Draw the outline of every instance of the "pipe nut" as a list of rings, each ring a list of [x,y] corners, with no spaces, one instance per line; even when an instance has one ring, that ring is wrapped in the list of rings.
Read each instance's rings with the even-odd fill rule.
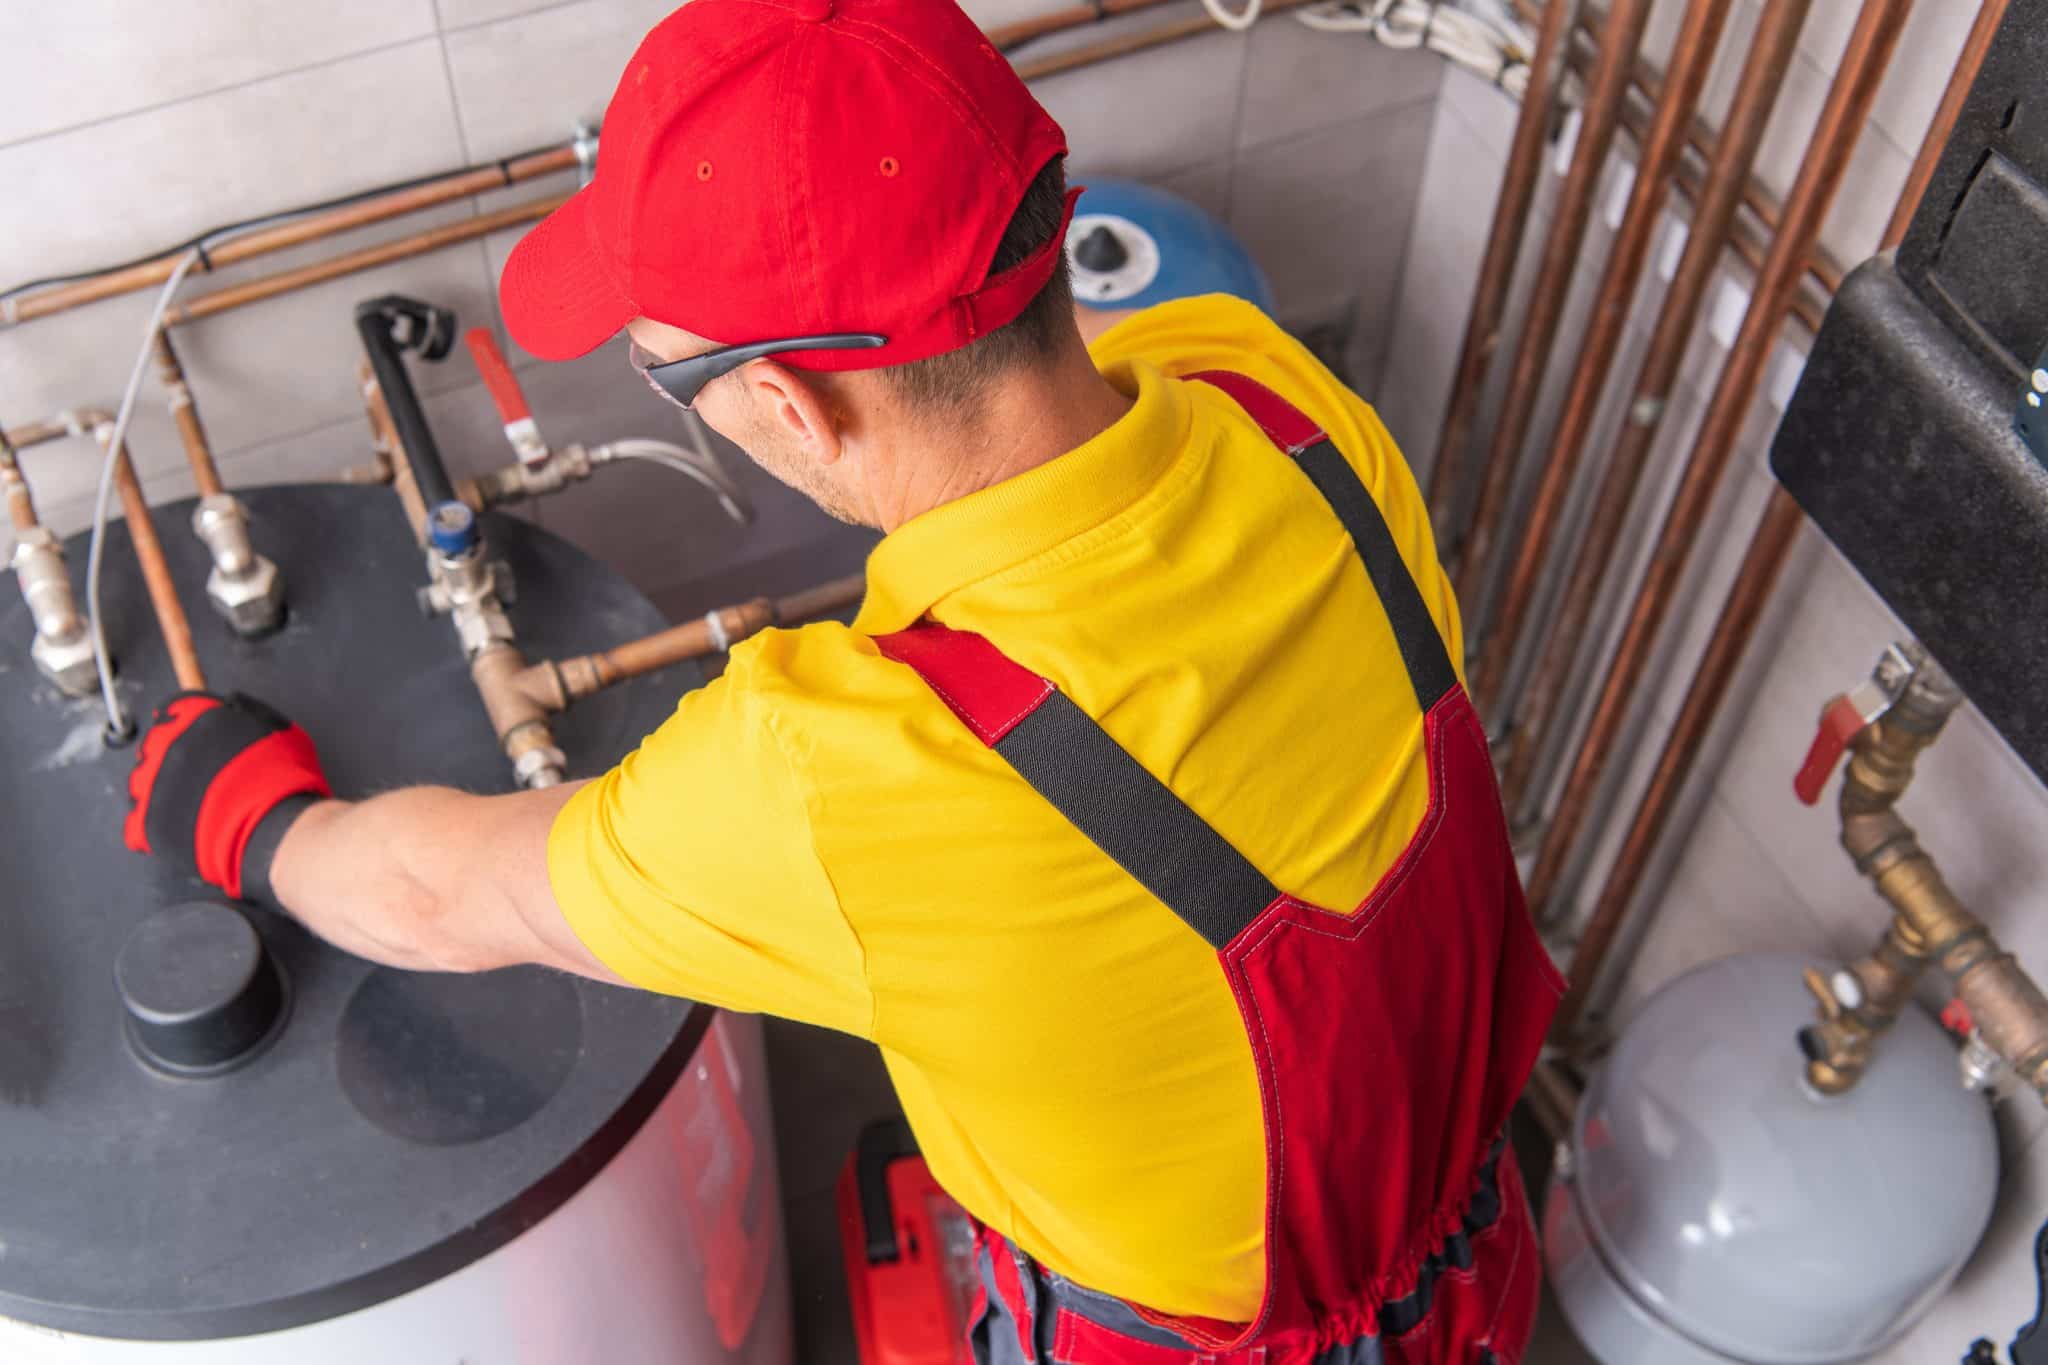
[[[277,628],[282,622],[285,601],[282,575],[272,561],[257,554],[243,572],[231,575],[217,566],[209,575],[206,589],[209,602],[238,635],[252,637],[265,634]]]
[[[97,675],[90,633],[81,627],[66,639],[38,632],[31,646],[31,656],[39,671],[61,691],[70,696],[79,697],[91,695],[97,689]]]
[[[564,779],[566,757],[561,750],[550,745],[544,745],[525,749],[514,760],[514,773],[521,786],[530,789],[539,789],[559,785]]]

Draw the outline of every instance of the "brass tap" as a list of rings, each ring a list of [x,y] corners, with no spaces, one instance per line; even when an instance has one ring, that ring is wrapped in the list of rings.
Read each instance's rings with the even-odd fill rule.
[[[1845,770],[1840,800],[1842,845],[1894,914],[1874,952],[1827,979],[1810,969],[1805,976],[1819,1003],[1820,1021],[1801,1033],[1811,1083],[1826,1094],[1852,1088],[1867,1065],[1875,1041],[1897,1016],[1921,971],[1931,962],[1948,974],[1977,1024],[1983,1042],[2005,1059],[2019,1077],[2048,1102],[2048,998],[1954,893],[1895,806],[1912,782],[1918,757],[1936,738],[1962,699],[1960,691],[1918,646],[1907,647],[1912,672],[1884,713],[1856,735]]]

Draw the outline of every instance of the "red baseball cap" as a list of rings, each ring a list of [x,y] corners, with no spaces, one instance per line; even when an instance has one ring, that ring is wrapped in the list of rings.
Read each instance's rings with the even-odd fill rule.
[[[693,0],[650,31],[627,66],[607,111],[594,180],[538,225],[514,248],[500,287],[509,332],[531,354],[558,361],[586,354],[640,314],[728,344],[838,333],[877,333],[889,339],[882,348],[788,352],[786,363],[822,371],[895,365],[957,349],[1014,319],[1062,261],[1064,228],[1028,260],[995,276],[988,269],[1000,239],[1034,176],[1066,148],[1065,134],[954,0]]]

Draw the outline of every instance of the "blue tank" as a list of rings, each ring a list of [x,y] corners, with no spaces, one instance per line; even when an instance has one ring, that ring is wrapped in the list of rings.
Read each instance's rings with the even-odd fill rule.
[[[1098,309],[1134,309],[1176,298],[1221,292],[1241,297],[1270,312],[1273,300],[1267,279],[1239,241],[1220,222],[1190,202],[1164,190],[1121,179],[1089,177],[1066,238],[1076,301]]]

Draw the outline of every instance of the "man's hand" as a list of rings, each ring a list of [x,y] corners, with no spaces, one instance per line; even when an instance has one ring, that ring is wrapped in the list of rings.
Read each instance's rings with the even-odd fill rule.
[[[132,850],[164,857],[235,898],[269,899],[269,863],[287,826],[330,789],[310,739],[303,731],[263,703],[235,694],[224,696],[196,692],[177,695],[160,708],[142,741],[129,782],[130,808],[124,827],[125,842]]]

